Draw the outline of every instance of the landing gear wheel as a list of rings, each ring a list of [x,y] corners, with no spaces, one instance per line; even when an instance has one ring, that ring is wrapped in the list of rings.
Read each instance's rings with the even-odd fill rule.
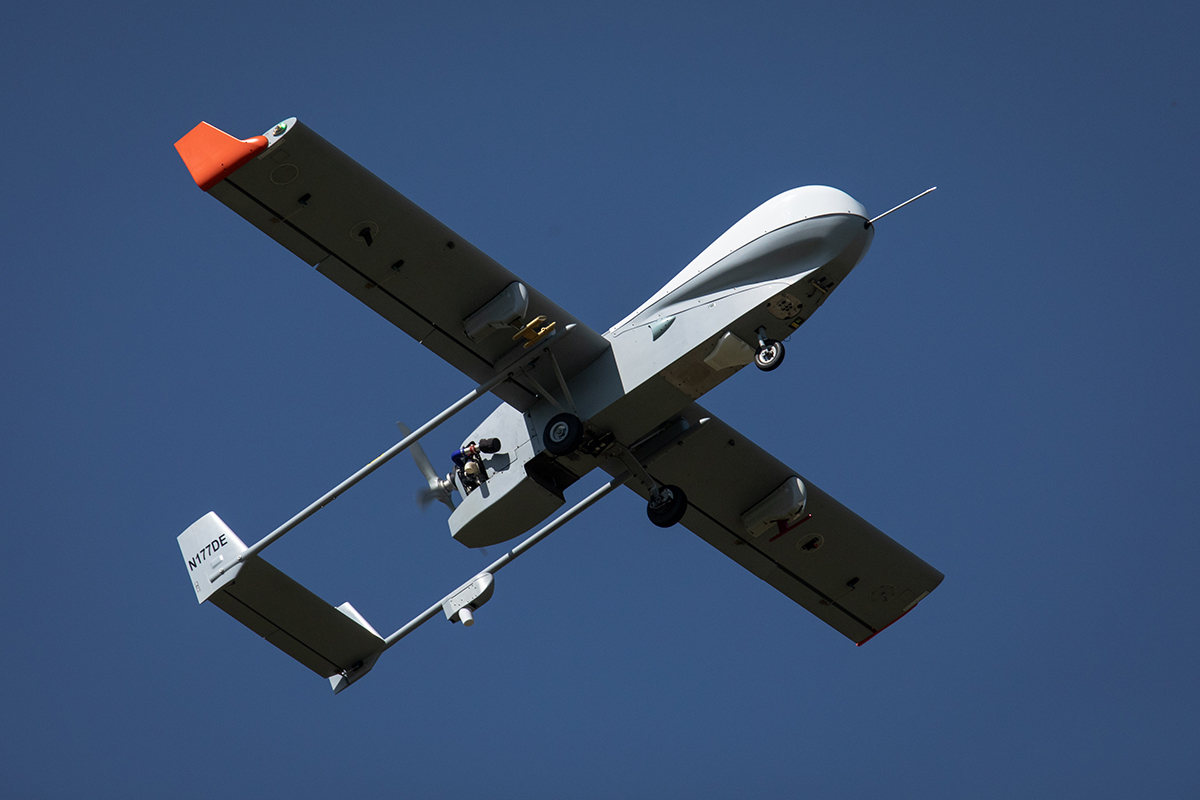
[[[755,364],[761,371],[771,371],[779,367],[784,358],[785,352],[783,344],[778,341],[770,339],[765,339],[755,355]]]
[[[659,488],[657,494],[652,494],[647,510],[648,517],[654,525],[664,528],[673,526],[683,518],[688,506],[687,499],[682,489],[673,485],[664,485]]]
[[[567,413],[563,413],[551,418],[545,429],[543,439],[546,450],[553,456],[565,456],[575,451],[578,446],[582,443],[584,432],[583,424],[577,416]]]

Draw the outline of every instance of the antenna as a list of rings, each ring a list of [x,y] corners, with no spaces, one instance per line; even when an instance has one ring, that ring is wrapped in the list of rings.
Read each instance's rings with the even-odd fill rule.
[[[869,220],[868,224],[872,224],[895,211],[936,190],[937,186],[930,188],[919,194],[870,220]]]

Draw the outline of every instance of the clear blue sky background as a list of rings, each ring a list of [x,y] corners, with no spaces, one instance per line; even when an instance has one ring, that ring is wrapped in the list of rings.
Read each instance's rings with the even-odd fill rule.
[[[6,797],[410,796],[415,797],[1196,797],[1198,470],[1197,180],[1200,175],[1199,16],[1194,3],[553,4],[504,6],[480,3],[48,4],[1,11],[2,296],[0,627],[8,684],[0,699],[0,784]],[[195,187],[171,145],[201,119],[246,138],[293,114],[588,324],[602,331],[655,291],[729,225],[772,194],[811,182],[841,187],[877,213],[936,183],[940,191],[881,222],[870,255],[791,344],[780,372],[744,371],[705,399],[716,413],[947,574],[943,585],[899,625],[859,649],[685,531],[653,529],[632,492],[618,493],[499,576],[496,595],[471,630],[434,621],[391,650],[367,679],[335,698],[325,683],[209,605],[197,607],[174,537],[210,509],[254,541],[397,440],[394,420],[419,423],[471,388],[467,380]],[[410,499],[421,479],[410,461],[398,459],[273,547],[268,558],[334,604],[349,599],[382,632],[394,630],[488,562],[450,539],[440,509],[421,514]],[[441,460],[487,411],[479,407],[431,437],[427,449]]]

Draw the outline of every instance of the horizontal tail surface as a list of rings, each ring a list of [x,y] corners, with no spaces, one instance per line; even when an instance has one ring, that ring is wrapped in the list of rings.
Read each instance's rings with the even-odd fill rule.
[[[209,512],[177,538],[199,602],[207,600],[313,671],[330,680],[336,693],[370,670],[384,646],[384,640],[348,602],[335,608],[259,557],[254,555],[239,563],[236,559],[249,549],[215,513]]]

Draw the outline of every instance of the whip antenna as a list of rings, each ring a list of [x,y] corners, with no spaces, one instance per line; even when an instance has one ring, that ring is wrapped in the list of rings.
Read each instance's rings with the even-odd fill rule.
[[[914,197],[900,204],[870,220],[868,224],[873,224],[878,220],[936,190],[936,186],[928,189]]]

